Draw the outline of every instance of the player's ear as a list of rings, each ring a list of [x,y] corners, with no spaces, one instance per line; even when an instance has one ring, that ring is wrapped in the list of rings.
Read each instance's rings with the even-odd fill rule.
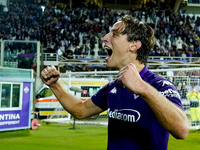
[[[138,41],[133,41],[130,45],[130,50],[128,51],[133,52],[134,52],[138,50],[142,45],[141,41],[137,40]]]

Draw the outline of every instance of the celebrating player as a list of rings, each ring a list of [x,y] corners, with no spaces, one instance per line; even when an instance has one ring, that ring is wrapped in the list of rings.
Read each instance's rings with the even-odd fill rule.
[[[173,84],[167,80],[148,70],[148,69],[145,65],[151,49],[154,45],[154,33],[151,27],[145,23],[139,21],[127,15],[126,15],[114,24],[109,33],[103,37],[104,47],[108,53],[106,60],[106,66],[110,68],[115,68],[119,69],[118,79],[106,85],[90,98],[85,101],[82,101],[69,93],[57,82],[60,76],[60,74],[54,66],[46,67],[41,73],[41,78],[45,84],[49,86],[65,109],[78,119],[82,119],[102,112],[107,110],[109,119],[108,126],[108,141],[107,150],[141,150],[145,149],[152,150],[167,150],[168,141],[170,132],[176,139],[183,139],[187,137],[189,130],[188,120],[182,106],[179,94]]]

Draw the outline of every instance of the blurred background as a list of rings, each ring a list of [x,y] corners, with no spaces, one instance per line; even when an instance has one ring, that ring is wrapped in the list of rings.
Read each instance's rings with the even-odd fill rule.
[[[70,92],[84,100],[99,90],[102,86],[116,78],[117,74],[117,70],[105,68],[105,60],[107,53],[103,48],[102,37],[108,32],[111,27],[122,15],[127,14],[137,18],[141,21],[148,23],[153,29],[155,34],[155,45],[152,49],[147,64],[148,68],[171,81],[176,86],[180,93],[181,98],[191,124],[191,129],[199,129],[200,125],[200,109],[199,105],[200,97],[200,14],[200,0],[85,0],[81,1],[77,0],[0,0],[0,85],[0,131],[14,130],[24,128],[28,128],[32,125],[30,121],[34,118],[43,118],[52,119],[55,117],[63,118],[62,117],[68,118],[68,121],[74,121],[61,107],[53,94],[48,87],[44,86],[40,78],[40,71],[49,65],[55,65],[62,74],[61,81],[68,91],[72,85],[82,89],[81,93],[74,91]],[[106,111],[101,115],[105,123],[107,118]],[[98,116],[94,116],[91,120],[97,121]],[[22,118],[27,118],[23,121],[22,122]],[[34,124],[38,125],[38,121]]]

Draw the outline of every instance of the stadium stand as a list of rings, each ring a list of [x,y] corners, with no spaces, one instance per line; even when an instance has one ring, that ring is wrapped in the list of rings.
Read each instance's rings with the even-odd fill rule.
[[[28,1],[26,2],[18,2],[10,3],[7,9],[3,8],[1,9],[0,18],[0,28],[1,32],[0,37],[3,40],[12,40],[40,41],[44,58],[44,65],[49,65],[46,61],[46,59],[58,62],[69,59],[78,59],[87,62],[94,59],[101,60],[106,57],[106,53],[103,47],[101,39],[109,30],[112,24],[124,14],[129,14],[151,25],[155,32],[155,46],[152,50],[150,60],[156,61],[164,63],[171,61],[174,61],[182,63],[190,63],[194,61],[199,61],[200,51],[200,17],[197,15],[192,15],[184,13],[184,11],[178,11],[178,13],[174,13],[168,8],[162,10],[155,6],[147,9],[131,9],[127,10],[117,9],[111,9],[107,7],[100,7],[94,4],[86,5],[82,4],[81,6],[69,8],[69,6],[65,5],[64,6],[58,3],[41,3],[46,8],[42,12],[41,4],[33,1]],[[17,62],[18,68],[27,68],[27,66],[19,62],[28,61],[28,68],[31,68],[34,60],[34,56],[36,55],[35,44],[13,44],[8,42],[4,49],[4,62]],[[188,1],[188,3],[199,3],[199,1]],[[154,59],[155,57],[159,57],[159,59]]]

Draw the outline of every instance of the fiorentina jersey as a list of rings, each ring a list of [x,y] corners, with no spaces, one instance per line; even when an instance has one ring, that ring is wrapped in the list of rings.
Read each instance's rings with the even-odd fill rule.
[[[103,110],[107,110],[109,119],[108,122],[108,142],[107,149],[110,150],[167,150],[169,134],[159,123],[150,107],[139,95],[131,93],[128,89],[124,88],[122,84],[117,80],[107,84],[94,95],[92,97],[92,102]],[[148,83],[154,87],[176,105],[182,109],[183,109],[180,99],[180,96],[176,89],[171,82],[154,73],[150,71],[145,67],[140,73],[141,78]]]

